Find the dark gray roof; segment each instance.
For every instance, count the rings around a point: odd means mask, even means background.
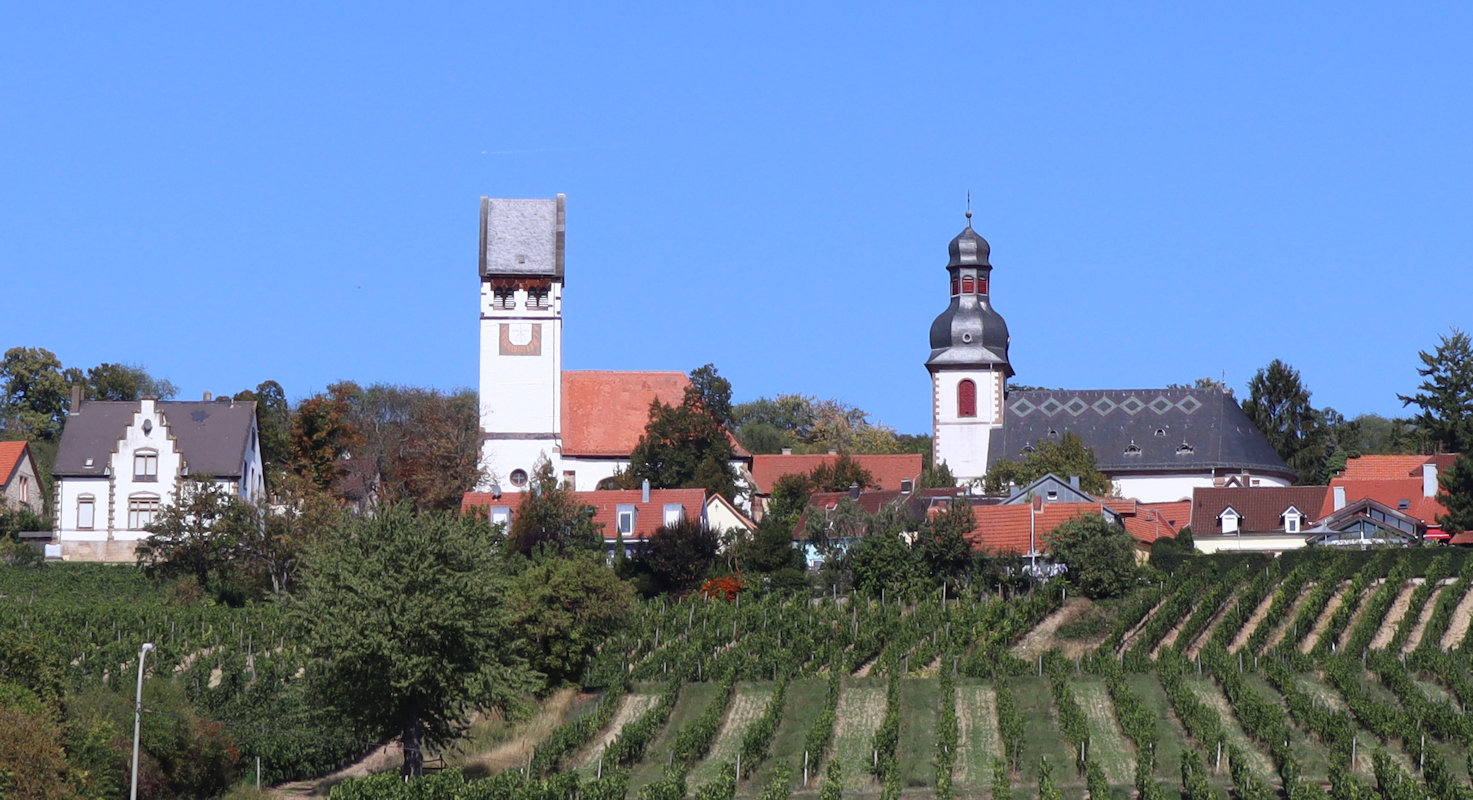
[[[159,401],[158,406],[191,474],[221,477],[239,477],[246,457],[255,413],[255,402]],[[118,443],[140,406],[138,401],[87,401],[76,411],[68,415],[59,447],[53,472],[59,476],[102,476]],[[93,460],[90,467],[85,463],[89,457]]]
[[[1230,395],[1216,389],[1153,389],[1145,390],[1054,390],[1008,391],[1003,427],[994,432],[988,459],[1018,459],[1027,454],[1024,448],[1074,432],[1093,450],[1100,470],[1109,474],[1121,474],[1213,469],[1248,470],[1292,479],[1294,475]]]
[[[967,227],[951,241],[948,247],[949,257],[948,268],[964,266],[980,266],[989,267],[990,246],[988,242],[973,229],[969,220]]]
[[[480,233],[480,274],[483,278],[491,276],[544,276],[562,279],[564,274],[565,198],[560,194],[554,199],[497,199],[482,197],[481,202]]]

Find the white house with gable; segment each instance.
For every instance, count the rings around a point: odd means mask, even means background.
[[[264,483],[254,402],[218,401],[83,401],[75,395],[58,451],[53,473],[55,478],[54,530],[65,560],[104,561],[134,561],[134,545],[149,535],[145,528],[175,498],[185,480],[207,478],[248,503],[263,497]]]

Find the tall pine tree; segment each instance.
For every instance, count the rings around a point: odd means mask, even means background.
[[[1420,410],[1413,420],[1425,438],[1428,449],[1441,453],[1473,453],[1473,343],[1468,334],[1454,327],[1449,335],[1443,335],[1434,353],[1418,352],[1423,365],[1417,371],[1423,379],[1415,395],[1397,395],[1404,405],[1416,405]]]

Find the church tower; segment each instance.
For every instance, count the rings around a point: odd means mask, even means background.
[[[506,492],[525,489],[539,455],[546,455],[557,470],[560,452],[562,309],[564,274],[565,196],[560,194],[554,199],[482,199],[480,213],[480,370],[479,389],[482,465]]]
[[[933,456],[936,463],[945,462],[955,477],[963,482],[981,478],[986,473],[992,433],[1002,428],[1006,380],[1014,374],[1008,359],[1009,336],[1005,321],[992,307],[990,296],[990,245],[972,229],[970,210],[966,211],[967,227],[950,242],[948,265],[950,296],[949,307],[933,321],[930,331],[931,354],[925,365],[931,376],[933,399]]]

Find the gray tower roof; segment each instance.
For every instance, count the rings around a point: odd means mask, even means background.
[[[480,241],[481,249],[479,271],[482,278],[497,276],[518,276],[549,277],[562,281],[564,273],[565,195],[559,194],[553,199],[497,199],[485,197],[481,198]]]
[[[1108,474],[1214,470],[1245,470],[1292,479],[1294,475],[1230,395],[1217,389],[1152,389],[1148,390],[1059,390],[1009,391],[1005,403],[1005,425],[994,432],[989,457],[992,462],[1000,458],[1021,459],[1028,448],[1042,441],[1058,440],[1066,431],[1077,434],[1094,452],[1099,470]]]
[[[975,293],[953,292],[948,308],[934,320],[930,330],[931,355],[926,363],[928,370],[1001,366],[1009,377],[1013,372],[1008,359],[1009,335],[1006,322],[990,303],[990,247],[986,240],[973,230],[969,219],[967,227],[950,242],[947,269],[953,283],[964,275],[989,282],[989,290]]]

